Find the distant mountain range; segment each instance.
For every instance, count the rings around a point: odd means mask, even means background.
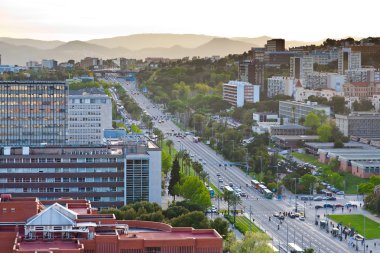
[[[137,34],[135,35],[124,36],[84,41],[72,41],[68,42],[58,41],[47,41],[28,39],[18,39],[14,38],[0,37],[0,53],[2,56],[2,64],[14,64],[23,65],[30,60],[40,61],[43,59],[55,59],[61,62],[71,59],[78,61],[88,56],[106,59],[120,57],[143,59],[149,57],[182,58],[187,56],[191,57],[196,56],[202,57],[216,55],[224,56],[230,54],[239,54],[249,50],[252,47],[263,47],[267,40],[272,38],[265,36],[254,38],[239,37],[225,38],[213,36],[190,34]],[[289,47],[313,44],[320,44],[322,41],[316,42],[287,41],[285,46]]]

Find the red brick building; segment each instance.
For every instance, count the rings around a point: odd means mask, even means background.
[[[14,253],[18,252],[27,253],[43,252],[58,253],[185,253],[221,253],[223,240],[220,235],[212,229],[175,228],[163,223],[144,221],[130,220],[126,221],[116,220],[114,214],[98,214],[91,206],[90,202],[86,200],[61,199],[54,201],[40,201],[36,198],[13,198],[8,194],[2,194],[0,201],[0,248],[2,253]]]

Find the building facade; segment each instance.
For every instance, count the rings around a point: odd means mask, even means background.
[[[309,74],[313,73],[314,69],[313,67],[314,61],[312,56],[303,56],[301,57],[291,57],[290,60],[290,77],[292,78],[299,79],[303,79]]]
[[[43,59],[41,64],[42,66],[42,68],[53,69],[57,68],[57,61],[53,59],[48,59],[50,60]]]
[[[295,94],[297,83],[301,82],[297,79],[287,77],[279,76],[274,76],[272,77],[267,79],[267,96],[269,97],[273,97],[277,95],[284,95],[293,97]]]
[[[346,71],[346,81],[349,82],[369,82],[380,81],[380,76],[378,71],[377,71],[373,68],[359,68],[357,69],[351,69]]]
[[[68,129],[67,134],[68,144],[78,145],[101,144],[103,141],[103,133],[104,129],[112,129],[112,102],[110,97],[106,95],[103,89],[83,89],[81,90],[70,90],[68,102]]]
[[[237,107],[241,107],[244,106],[244,103],[254,103],[259,102],[260,98],[260,85],[253,85],[247,82],[237,81],[229,81],[229,83],[227,83],[223,84],[223,99],[228,102],[232,105]]]
[[[137,139],[135,140],[126,140],[110,141],[103,145],[86,147],[70,146],[54,146],[26,148],[22,147],[2,148],[0,155],[0,192],[12,194],[17,197],[27,197],[36,196],[43,200],[69,197],[76,198],[85,198],[92,201],[94,206],[98,208],[110,207],[114,206],[119,207],[131,202],[144,200],[161,204],[161,150],[151,142]]]
[[[270,39],[272,40],[268,40],[266,46],[265,44],[266,51],[270,52],[274,52],[285,51],[285,39]]]
[[[60,145],[65,144],[66,140],[67,120],[67,108],[68,86],[65,82],[41,81],[12,81],[8,82],[0,82],[0,146],[37,146],[42,144],[53,145]]]
[[[359,82],[345,83],[343,86],[344,95],[347,97],[351,97],[366,98],[372,97],[372,96],[380,93],[380,82],[378,81],[376,82]]]
[[[361,68],[361,52],[355,52],[350,49],[352,48],[343,48],[339,50],[338,63],[338,74],[344,75],[345,74],[347,70]]]
[[[380,135],[380,113],[362,112],[357,112],[347,115],[335,115],[336,119],[336,125],[342,133],[346,136],[351,136],[371,138],[378,138]]]
[[[308,114],[312,111],[318,111],[325,114],[325,115],[330,116],[331,111],[330,107],[326,106],[319,105],[315,102],[309,102],[305,103],[293,101],[279,101],[279,114],[280,118],[286,118],[288,119],[290,123],[298,123],[301,118],[305,119]]]

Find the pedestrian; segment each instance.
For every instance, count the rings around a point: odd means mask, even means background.
[[[374,242],[374,247],[376,247],[376,242]]]
[[[278,228],[279,231],[280,227],[279,224],[277,228]]]

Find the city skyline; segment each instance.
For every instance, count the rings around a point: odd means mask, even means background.
[[[31,2],[23,1],[23,3],[7,0],[0,2],[0,14],[3,26],[0,30],[0,37],[28,38],[46,40],[61,40],[65,41],[78,40],[84,40],[144,33],[160,33],[203,34],[224,37],[257,37],[261,36],[280,37],[290,40],[317,41],[327,38],[334,38],[380,36],[375,33],[374,25],[376,21],[375,8],[368,8],[372,2],[368,0],[364,0],[361,5],[350,6],[350,5],[341,6],[340,2],[334,2],[322,0],[312,6],[305,7],[300,0],[294,0],[289,2],[277,1],[275,3],[235,1],[233,5],[225,1],[217,3],[196,1],[178,3],[172,0],[160,1],[152,1],[148,0],[132,2],[125,2],[114,0],[108,1],[106,6],[99,1],[77,1],[69,0],[64,3],[39,0]],[[310,16],[311,13],[325,17],[324,13],[334,13],[330,18],[321,18]],[[356,20],[366,20],[366,27]],[[326,6],[335,11],[328,12]]]

